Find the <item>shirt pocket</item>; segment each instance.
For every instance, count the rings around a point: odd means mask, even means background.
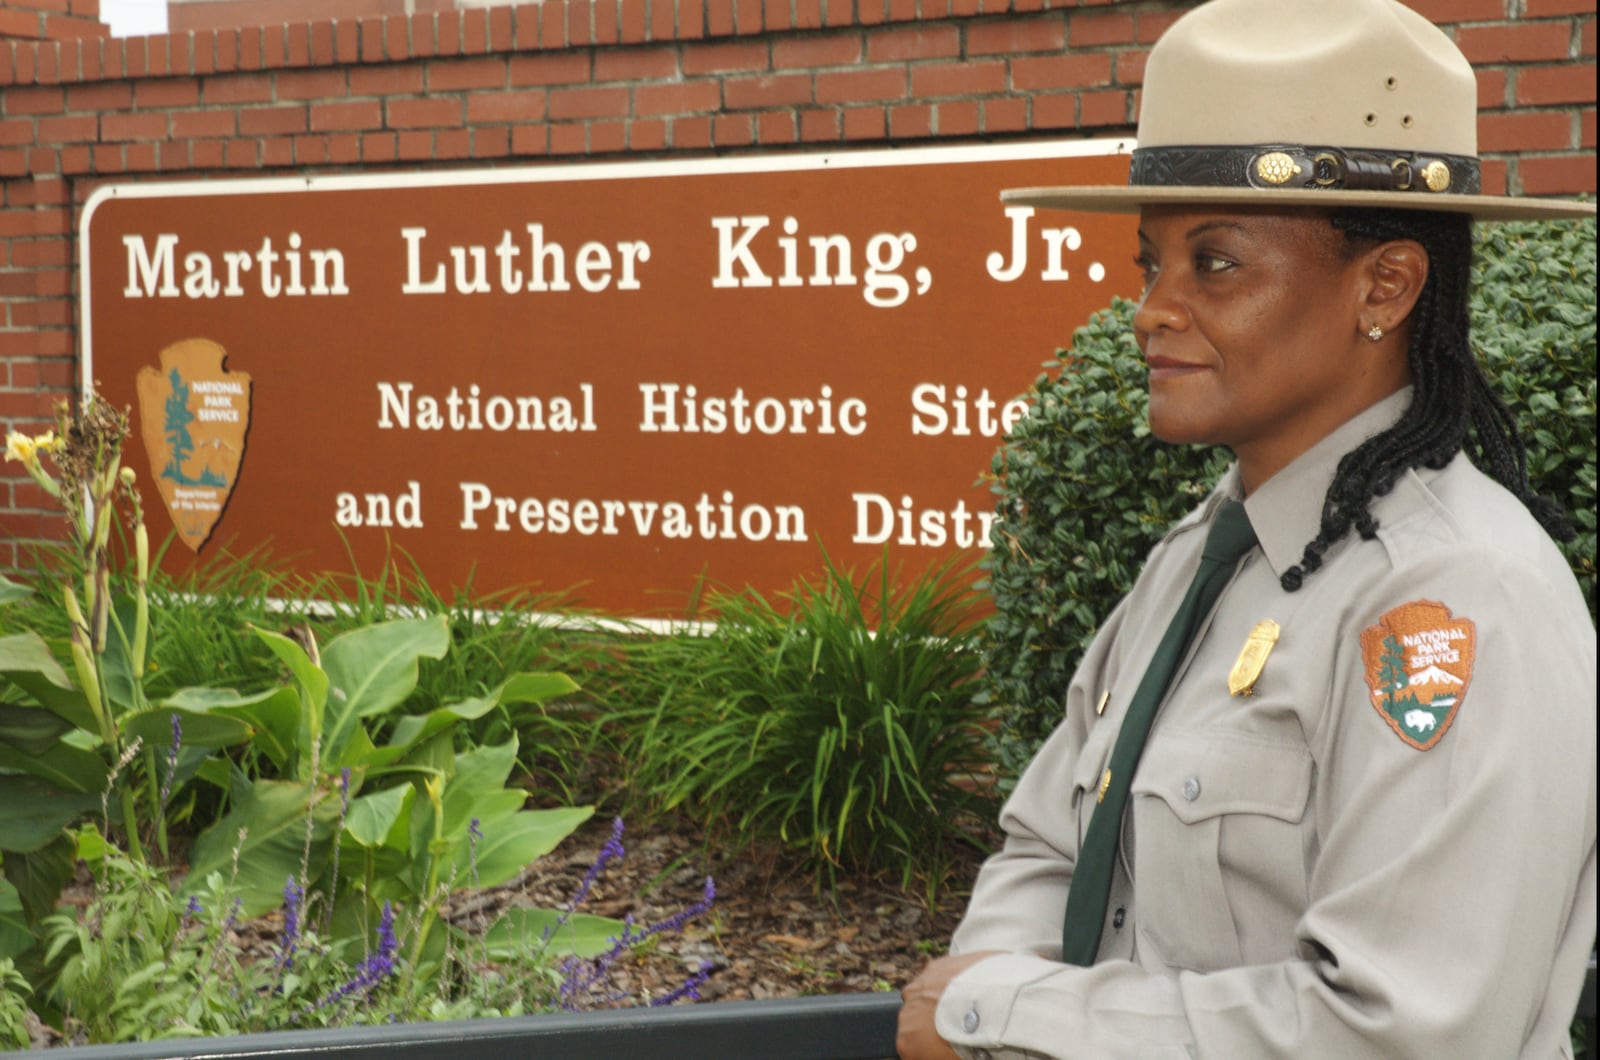
[[[1145,750],[1131,786],[1134,842],[1133,882],[1139,937],[1169,966],[1202,972],[1289,958],[1295,953],[1294,926],[1307,902],[1308,807],[1314,763],[1304,743],[1214,730],[1202,732],[1157,730]]]

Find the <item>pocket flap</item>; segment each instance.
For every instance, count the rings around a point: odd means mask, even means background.
[[[1131,786],[1132,795],[1155,796],[1167,803],[1176,817],[1191,824],[1220,814],[1263,814],[1295,824],[1302,819],[1310,794],[1313,760],[1303,744],[1268,740],[1252,735],[1212,731],[1202,733],[1179,731],[1155,733],[1144,751]]]

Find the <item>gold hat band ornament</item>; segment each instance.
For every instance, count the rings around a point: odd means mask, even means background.
[[[1394,208],[1460,213],[1478,220],[1589,218],[1597,213],[1593,203],[1483,193],[1479,164],[1477,86],[1475,70],[1453,40],[1401,0],[1204,0],[1169,26],[1150,51],[1143,74],[1137,133],[1127,185],[1014,188],[1001,194],[1005,202],[1055,209],[1134,214],[1150,206]]]
[[[1280,636],[1280,626],[1269,618],[1257,623],[1251,631],[1229,674],[1228,685],[1230,696],[1253,695],[1255,686],[1261,675],[1268,657]]]

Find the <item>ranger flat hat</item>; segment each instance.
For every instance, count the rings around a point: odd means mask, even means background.
[[[1459,212],[1484,220],[1595,216],[1595,204],[1482,194],[1477,146],[1477,85],[1472,68],[1455,44],[1426,19],[1395,0],[1210,0],[1177,20],[1150,51],[1144,79],[1137,136],[1128,185],[1007,189],[1004,201],[1051,208],[1127,213],[1160,203],[1183,204],[1386,207]]]

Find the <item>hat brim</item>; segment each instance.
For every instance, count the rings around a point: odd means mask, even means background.
[[[1114,185],[1110,186],[1034,187],[1007,189],[1000,194],[1003,202],[1052,209],[1102,213],[1135,214],[1148,205],[1204,205],[1269,207],[1276,205],[1291,207],[1358,207],[1424,210],[1467,214],[1477,220],[1527,220],[1595,218],[1597,204],[1563,200],[1527,199],[1480,195],[1420,195],[1414,192],[1382,192],[1339,190],[1287,189],[1266,191],[1254,188],[1235,187]]]

